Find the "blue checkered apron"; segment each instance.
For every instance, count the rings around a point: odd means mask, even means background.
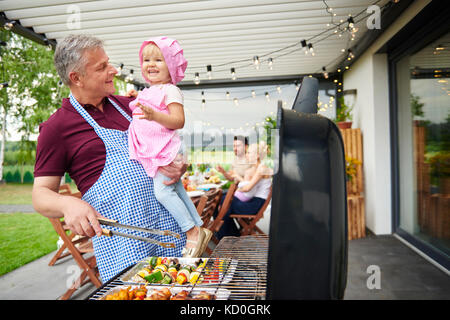
[[[109,227],[110,229],[125,233],[129,233],[143,237],[150,237],[161,242],[175,242],[176,248],[166,248],[145,242],[118,236],[106,237],[107,236],[93,237],[93,245],[98,267],[102,281],[106,282],[127,267],[149,256],[170,256],[179,257],[187,239],[170,213],[156,200],[154,195],[153,180],[148,176],[140,163],[129,159],[128,142],[128,132],[100,127],[96,122],[71,94],[70,102],[79,113],[94,129],[97,134],[102,140],[106,149],[106,160],[103,171],[94,185],[83,195],[82,199],[89,203],[98,212],[104,217],[116,220],[120,223],[148,228],[173,231],[182,235],[181,239],[168,236],[154,235],[132,230]],[[109,99],[113,106],[127,119],[131,122],[131,118],[113,101]]]

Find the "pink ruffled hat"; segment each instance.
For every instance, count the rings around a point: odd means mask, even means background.
[[[183,51],[180,46],[177,40],[173,39],[163,36],[159,37],[155,37],[145,41],[142,44],[139,53],[140,64],[142,69],[143,59],[142,52],[145,46],[146,46],[150,43],[154,43],[161,51],[163,55],[169,71],[173,84],[175,85],[182,80],[183,80],[185,71],[187,67],[187,61],[183,55]],[[143,73],[143,77],[148,83],[149,81],[145,76]]]

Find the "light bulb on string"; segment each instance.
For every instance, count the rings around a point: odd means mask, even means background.
[[[199,73],[197,72],[196,71],[194,78],[194,82],[197,86],[200,82]]]
[[[213,79],[212,78],[212,67],[211,65],[207,65],[207,75],[209,80]]]
[[[298,91],[300,87],[299,83],[297,82],[299,81],[295,81],[294,83],[296,87],[297,92]]]
[[[205,110],[206,100],[205,99],[202,99],[202,105],[201,103],[202,109],[203,112]]]
[[[309,52],[310,52],[313,57],[315,54],[313,47],[314,46],[310,43],[308,44]]]
[[[350,62],[350,60],[354,59],[355,56],[354,55],[351,49],[348,49],[348,56],[347,58]]]
[[[270,102],[270,97],[268,92],[265,92],[265,96],[268,102],[269,100]]]
[[[4,28],[9,31],[17,24],[17,21],[6,21],[4,24]]]
[[[260,61],[258,56],[254,56],[253,59],[253,63],[257,71],[258,69],[259,71]]]
[[[327,71],[326,70],[325,65],[323,68],[322,66],[323,75],[325,79],[328,79],[329,76]]]
[[[303,49],[306,56],[308,53],[308,47],[306,41],[307,40],[302,40],[301,43]]]
[[[231,69],[231,76],[232,80],[236,80],[236,75],[235,68],[231,68],[230,71]]]
[[[134,71],[133,69],[130,69],[130,73],[129,74],[126,78],[125,80],[128,82],[132,82],[134,79],[133,75]]]
[[[256,98],[256,94],[255,90],[252,90],[251,93],[253,98]]]
[[[347,20],[348,24],[348,28],[351,29],[355,28],[354,27],[354,21],[352,17],[350,16]]]
[[[273,70],[273,58],[269,58],[268,61],[268,66],[270,70]]]
[[[122,74],[122,72],[124,65],[125,64],[121,63],[118,68],[118,71],[117,76],[121,76]]]
[[[237,98],[234,98],[233,101],[235,105],[235,106],[239,106],[239,102]]]
[[[227,90],[226,95],[227,100],[231,99],[230,98],[230,94]]]
[[[281,94],[282,91],[280,86],[276,86],[278,87],[276,88],[279,94]]]

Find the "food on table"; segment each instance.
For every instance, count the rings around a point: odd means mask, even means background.
[[[207,179],[205,179],[205,183],[216,184],[220,183],[221,182],[220,177],[216,175],[213,175],[211,176]]]

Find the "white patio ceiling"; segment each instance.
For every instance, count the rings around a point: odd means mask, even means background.
[[[212,80],[231,80],[230,68],[235,68],[237,79],[283,76],[292,76],[321,72],[324,65],[329,72],[336,70],[338,62],[345,58],[348,48],[354,45],[367,30],[366,23],[366,9],[375,2],[380,8],[390,0],[315,0],[311,1],[297,0],[202,0],[162,0],[149,1],[139,0],[76,1],[40,0],[0,0],[0,8],[9,20],[19,20],[22,26],[33,28],[35,32],[45,34],[47,38],[58,41],[69,34],[85,33],[94,35],[104,40],[106,49],[112,63],[117,66],[123,62],[125,74],[133,68],[136,80],[143,82],[139,71],[138,50],[142,41],[154,36],[163,35],[175,38],[180,42],[188,62],[185,83],[193,81],[195,72],[199,73],[201,81],[207,81],[206,66],[212,65]],[[349,15],[355,16],[355,26],[359,29],[354,41],[350,41],[350,32],[344,32],[340,38],[338,33],[334,33],[335,27],[329,24],[333,14],[337,14],[332,18],[336,24],[343,20],[342,27],[346,26]],[[313,45],[315,56],[305,55],[299,42],[304,39]],[[251,63],[254,56],[260,57],[261,64],[258,71]],[[269,69],[267,60],[273,58],[273,70]],[[331,12],[326,10],[326,5],[332,8]],[[80,19],[77,26],[77,13]]]

